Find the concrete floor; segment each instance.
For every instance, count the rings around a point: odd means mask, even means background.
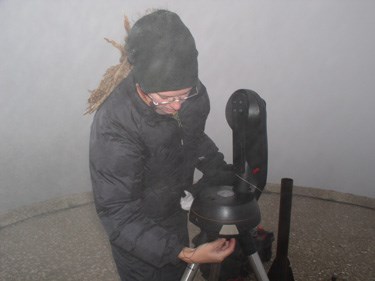
[[[95,213],[90,192],[51,200],[15,210],[0,216],[0,281],[27,280],[63,280],[118,281],[106,236]],[[316,189],[302,188],[295,187],[293,200],[289,249],[289,256],[295,280],[305,281],[330,280],[333,273],[339,275],[337,280],[364,281],[375,281],[375,245],[374,241],[375,229],[375,199]],[[259,199],[262,215],[262,224],[266,230],[273,231],[277,237],[279,199],[278,185],[267,185],[267,191]],[[189,228],[192,234],[197,233],[197,228],[191,224]],[[267,271],[272,261],[264,264]],[[275,240],[273,253],[275,257],[276,242]],[[195,280],[203,280],[198,275]]]

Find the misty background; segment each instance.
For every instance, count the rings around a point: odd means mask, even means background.
[[[87,105],[88,91],[96,88],[107,68],[118,63],[120,53],[102,38],[106,37],[122,43],[125,35],[123,19],[126,14],[133,23],[150,8],[166,8],[178,13],[195,38],[199,54],[200,77],[208,89],[211,101],[211,112],[205,130],[225,155],[228,162],[232,161],[231,131],[225,119],[225,104],[233,92],[242,88],[251,89],[259,93],[267,102],[269,147],[269,183],[279,183],[282,177],[291,177],[298,186],[315,187],[366,196],[375,197],[375,134],[374,130],[375,114],[373,107],[375,103],[375,2],[362,0],[268,1],[263,0],[209,1],[191,1],[59,0],[0,0],[0,133],[0,213],[22,206],[60,196],[91,190],[88,163],[88,143],[92,115],[82,115]]]

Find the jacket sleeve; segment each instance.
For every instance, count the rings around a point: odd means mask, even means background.
[[[183,247],[176,235],[172,234],[149,218],[144,215],[142,197],[142,180],[144,165],[144,149],[142,144],[133,132],[125,129],[123,124],[113,121],[108,116],[104,116],[97,112],[91,129],[90,144],[90,170],[96,208],[99,216],[112,244],[121,248],[142,260],[160,268],[169,263],[176,263],[180,261],[177,256]]]
[[[234,173],[232,169],[232,165],[228,164],[224,161],[224,156],[218,149],[214,142],[204,133],[201,137],[198,153],[197,169],[201,171],[203,175],[201,179],[196,183],[192,187],[190,191],[195,197],[201,190],[203,188],[208,185],[233,185],[235,177]]]
[[[207,185],[232,185],[234,181],[234,175],[232,171],[232,166],[227,164],[224,160],[224,155],[219,150],[211,138],[204,133],[205,123],[210,110],[209,98],[206,89],[203,84],[200,84],[200,90],[201,98],[196,104],[192,105],[193,109],[197,111],[194,115],[202,119],[193,123],[201,125],[196,131],[196,152],[197,158],[195,167],[203,173],[202,177],[189,191],[193,193],[193,195],[197,195],[202,188]]]

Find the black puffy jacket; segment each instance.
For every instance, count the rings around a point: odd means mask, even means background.
[[[126,252],[156,267],[161,267],[169,263],[176,263],[178,259],[177,255],[188,242],[186,219],[186,213],[181,208],[179,202],[184,190],[189,190],[192,186],[194,169],[198,168],[205,174],[212,174],[226,164],[213,141],[204,132],[206,119],[209,112],[209,99],[205,88],[201,83],[198,87],[199,94],[183,103],[177,118],[169,115],[160,115],[142,101],[136,91],[134,79],[131,73],[119,85],[96,112],[91,129],[90,146],[90,168],[96,209],[112,244],[122,249]]]

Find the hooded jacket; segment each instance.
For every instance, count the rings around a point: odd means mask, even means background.
[[[198,95],[184,102],[177,116],[157,114],[153,108],[145,104],[137,93],[133,76],[131,72],[115,89],[95,114],[91,128],[90,145],[90,168],[95,205],[99,216],[112,244],[121,249],[125,255],[130,255],[159,268],[171,263],[179,263],[178,254],[188,243],[186,212],[182,210],[179,202],[184,190],[190,190],[193,183],[194,168],[198,168],[205,175],[214,175],[216,171],[225,167],[223,156],[213,142],[204,132],[206,120],[210,109],[207,91],[203,84],[198,85]]]

